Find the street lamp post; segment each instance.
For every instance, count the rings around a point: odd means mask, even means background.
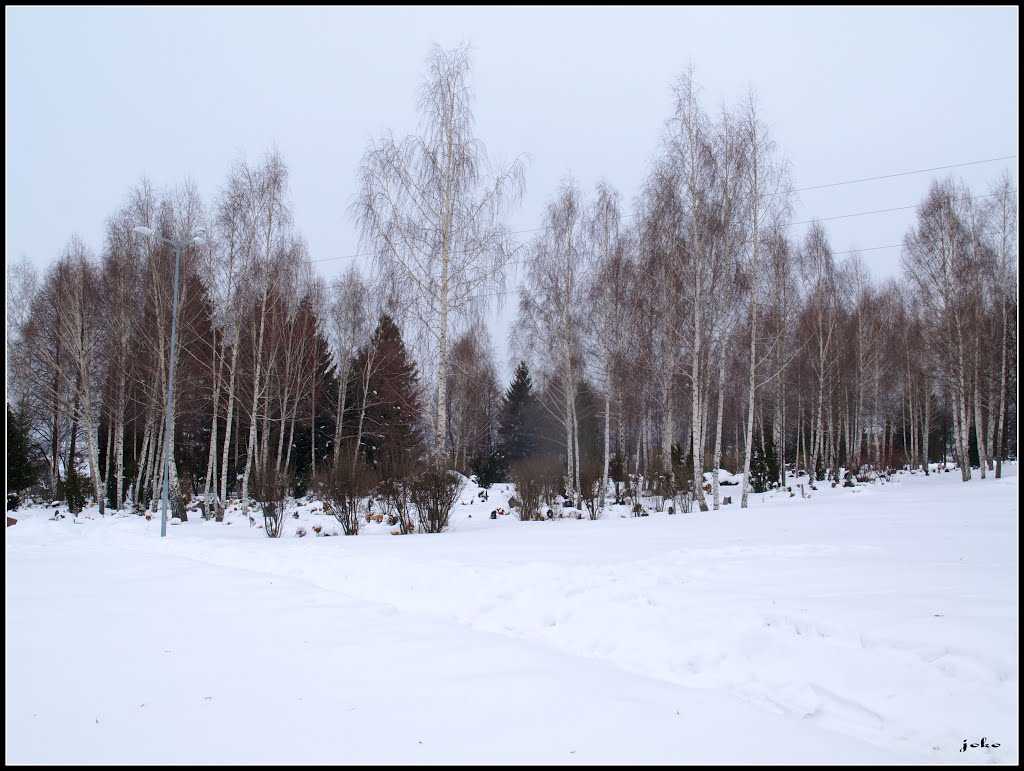
[[[132,229],[137,233],[152,240],[159,240],[172,246],[175,251],[174,289],[172,311],[172,328],[171,333],[169,375],[166,405],[165,450],[163,480],[161,524],[161,538],[166,536],[167,517],[169,504],[169,479],[171,436],[171,414],[173,393],[176,334],[176,324],[180,262],[180,251],[183,246],[192,245],[202,245],[206,244],[205,229],[201,228],[196,229],[191,238],[183,240],[167,239],[148,227],[139,226]]]

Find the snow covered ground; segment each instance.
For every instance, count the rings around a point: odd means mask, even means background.
[[[898,475],[892,482],[833,489],[821,483],[810,499],[779,493],[752,496],[751,508],[633,518],[617,508],[607,519],[527,522],[488,513],[506,505],[509,488],[498,484],[484,503],[468,488],[448,534],[390,537],[388,524],[372,522],[359,537],[315,537],[339,528],[316,504],[301,504],[281,539],[268,539],[236,509],[223,525],[192,516],[159,539],[159,522],[128,514],[52,519],[54,508],[24,508],[6,531],[6,761],[10,763],[547,763],[1018,762],[1017,465],[1008,464],[1005,479],[960,483],[958,474]],[[960,749],[983,738],[999,747]]]

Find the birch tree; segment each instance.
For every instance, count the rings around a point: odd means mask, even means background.
[[[955,208],[956,192],[952,179],[933,182],[924,201],[918,208],[915,226],[905,236],[903,246],[903,265],[918,289],[920,298],[938,324],[937,343],[935,347],[953,397],[953,417],[958,465],[964,482],[971,479],[968,445],[969,440],[968,385],[967,365],[970,359],[968,316],[970,299],[965,278],[969,273],[967,238]]]
[[[679,78],[674,88],[675,111],[668,124],[666,146],[669,162],[675,166],[682,212],[682,248],[677,249],[673,266],[685,296],[688,313],[686,336],[690,366],[691,404],[690,425],[695,499],[701,511],[708,511],[703,488],[704,454],[706,443],[708,334],[710,321],[708,309],[715,288],[712,277],[714,266],[712,240],[715,235],[716,179],[714,152],[708,118],[699,103],[699,91],[691,69]]]
[[[519,291],[519,311],[513,335],[513,348],[532,364],[531,370],[547,373],[546,389],[556,396],[557,408],[546,399],[542,400],[554,420],[558,422],[565,438],[566,488],[570,498],[575,498],[579,489],[579,432],[575,406],[576,394],[585,366],[581,342],[584,328],[583,319],[587,270],[591,257],[586,236],[582,193],[571,179],[565,179],[556,198],[547,205],[541,231],[531,244],[527,257],[528,273],[526,283]]]
[[[436,374],[433,431],[435,457],[446,456],[447,396],[450,347],[455,326],[480,308],[481,296],[490,289],[501,289],[512,252],[509,232],[501,220],[512,204],[519,203],[523,189],[523,158],[491,169],[483,144],[474,136],[473,95],[469,85],[470,56],[468,46],[445,51],[435,45],[427,59],[428,72],[421,86],[418,106],[423,126],[422,134],[399,139],[390,133],[371,143],[363,157],[359,173],[359,193],[354,209],[364,244],[371,249],[380,280],[399,301],[424,339]]]
[[[100,473],[98,439],[98,413],[99,403],[96,384],[99,368],[100,333],[99,308],[94,299],[98,292],[97,272],[87,249],[79,238],[72,236],[57,266],[58,277],[56,299],[64,348],[67,353],[68,366],[60,369],[61,374],[70,381],[74,379],[76,417],[85,434],[87,460],[95,498],[101,514],[105,513],[105,484]],[[75,442],[72,438],[70,462],[74,463]]]
[[[995,425],[994,438],[995,476],[999,479],[1002,475],[1002,462],[1006,455],[1006,445],[1007,407],[1010,393],[1015,393],[1016,370],[1008,365],[1013,349],[1011,336],[1015,326],[1017,303],[1017,201],[1016,188],[1007,172],[991,188],[988,217],[992,230],[990,237],[995,253],[994,269],[992,275],[992,290],[998,315],[999,368],[997,416],[991,422]]]
[[[356,352],[368,339],[374,310],[370,304],[370,291],[357,268],[351,266],[343,275],[334,279],[330,286],[329,320],[328,325],[337,368],[339,385],[335,410],[335,428],[332,449],[332,463],[337,465],[342,449],[342,434],[351,367]]]
[[[600,502],[608,488],[612,405],[613,401],[621,407],[621,393],[616,399],[613,395],[622,382],[616,375],[623,362],[624,350],[631,313],[631,296],[634,291],[635,267],[632,261],[632,245],[630,234],[621,232],[620,194],[605,181],[598,184],[589,224],[589,236],[595,248],[595,268],[589,280],[586,296],[590,311],[584,317],[586,335],[595,354],[596,379],[604,395],[602,468]]]
[[[825,430],[831,407],[831,379],[834,373],[838,326],[838,291],[834,259],[827,235],[820,223],[814,221],[809,228],[800,253],[801,275],[806,287],[807,306],[806,317],[809,321],[804,331],[810,339],[810,363],[816,390],[812,400],[813,417],[811,421],[812,437],[810,457],[810,477],[815,480],[819,464],[828,463]]]
[[[256,318],[252,326],[252,344],[253,366],[251,408],[249,412],[249,429],[244,469],[242,473],[242,499],[243,511],[248,507],[248,483],[256,456],[257,424],[260,416],[268,417],[266,404],[267,390],[265,381],[267,364],[265,347],[268,316],[283,299],[278,284],[282,279],[282,275],[302,260],[304,249],[301,241],[292,239],[289,228],[292,213],[286,199],[288,170],[278,152],[271,151],[258,171],[249,177],[247,204],[254,234],[253,238],[255,246],[251,267],[253,280]],[[257,460],[261,468],[267,463],[265,450]],[[284,264],[286,255],[292,255],[289,266]],[[263,433],[265,447],[268,436],[266,426]]]
[[[131,342],[137,332],[139,308],[137,300],[141,293],[141,251],[139,241],[132,230],[140,221],[131,204],[134,196],[130,196],[125,206],[107,222],[107,248],[103,258],[102,273],[103,294],[113,312],[103,315],[106,331],[110,380],[108,413],[113,425],[114,467],[113,471],[115,480],[114,507],[120,509],[124,501],[124,460],[125,428],[131,361]]]

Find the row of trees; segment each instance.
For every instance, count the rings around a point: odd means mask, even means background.
[[[1016,453],[1016,193],[1006,176],[981,196],[947,178],[932,185],[904,242],[904,275],[881,282],[872,279],[858,254],[838,260],[821,225],[815,222],[802,239],[793,240],[781,226],[766,230],[755,251],[752,232],[734,234],[735,256],[730,264],[724,227],[696,236],[683,231],[666,245],[667,227],[650,230],[658,211],[645,211],[640,199],[632,227],[614,226],[614,249],[604,239],[610,193],[600,185],[587,209],[578,188],[566,182],[548,216],[581,219],[574,237],[563,231],[560,253],[545,239],[558,230],[550,226],[535,246],[512,340],[542,374],[540,391],[547,416],[561,428],[566,488],[587,497],[580,470],[597,459],[604,465],[600,489],[606,489],[610,467],[691,490],[698,505],[707,506],[702,488],[691,481],[722,465],[751,479],[749,490],[786,485],[788,469],[803,469],[818,479],[842,483],[840,472],[883,471],[908,466],[928,471],[928,461],[955,461],[966,481],[976,466],[982,478]],[[579,398],[588,387],[600,394],[602,448],[579,452]],[[703,240],[717,255],[714,276],[704,283],[687,244]],[[711,506],[720,505],[716,474],[710,482]]]
[[[250,499],[249,480],[288,477],[298,491],[313,480],[404,479],[425,464],[475,473],[485,481],[559,463],[565,495],[593,502],[616,480],[657,485],[663,493],[687,489],[702,509],[721,505],[717,473],[705,497],[704,472],[725,466],[761,488],[785,484],[793,467],[839,483],[841,471],[955,461],[969,480],[973,461],[983,476],[1016,452],[1016,190],[1007,176],[981,195],[950,179],[933,182],[904,241],[902,277],[875,282],[856,254],[838,260],[819,222],[800,239],[791,237],[789,173],[750,94],[737,109],[706,114],[691,71],[675,83],[675,108],[648,176],[628,215],[619,192],[602,182],[589,199],[570,177],[550,198],[537,238],[518,249],[502,219],[522,194],[523,163],[491,164],[473,129],[468,52],[433,50],[421,95],[423,135],[374,141],[364,156],[353,213],[376,260],[370,279],[353,268],[329,283],[315,274],[305,244],[292,225],[287,166],[275,150],[258,163],[236,162],[210,206],[191,183],[163,192],[143,180],[109,219],[98,256],[76,237],[41,278],[25,263],[8,268],[8,401],[42,465],[43,483],[56,494],[83,469],[99,506],[155,505],[162,485],[174,257],[168,246],[136,237],[132,228],[145,223],[169,238],[208,225],[208,245],[183,249],[171,414],[170,485],[176,515],[185,518],[187,497],[202,499],[206,515],[221,517],[231,498]],[[504,390],[480,314],[518,267],[523,271],[511,347],[521,364]]]
[[[562,427],[566,488],[575,496],[585,495],[580,471],[589,460],[579,448],[578,393],[588,381],[602,394],[603,435],[601,490],[607,489],[610,465],[616,461],[643,478],[658,475],[671,487],[688,486],[701,510],[708,507],[702,484],[691,483],[723,463],[763,487],[786,484],[788,466],[840,483],[840,470],[886,469],[909,464],[927,470],[927,460],[954,460],[969,480],[972,460],[983,476],[1011,452],[1016,418],[1016,190],[1006,174],[982,195],[950,179],[934,181],[904,242],[904,275],[882,282],[873,280],[857,253],[838,260],[820,223],[812,223],[802,240],[790,236],[790,188],[786,169],[750,95],[735,112],[704,113],[691,72],[676,82],[674,115],[667,122],[661,149],[625,226],[620,196],[602,182],[590,199],[568,178],[548,205],[543,228],[528,250],[513,343],[541,374],[548,415]],[[714,508],[721,504],[716,473],[709,484]],[[687,461],[685,472],[672,458],[678,442]],[[752,487],[744,484],[742,506]],[[752,461],[763,466],[751,475]]]

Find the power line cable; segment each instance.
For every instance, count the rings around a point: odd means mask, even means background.
[[[1016,154],[1006,156],[962,163],[917,170],[865,178],[825,184],[801,188],[795,190],[792,192],[799,192],[871,181],[896,177],[916,174],[980,164],[1016,158]]]
[[[883,213],[915,209],[921,204],[914,204],[914,205],[862,212],[832,216],[830,217],[817,218],[789,223],[788,226],[792,226],[802,224],[807,224],[818,221],[818,222]],[[1001,193],[992,193],[964,198],[955,200],[960,201],[974,200],[1001,195]]]
[[[1016,158],[1016,154],[1002,157],[987,159],[925,169],[826,184],[796,189],[795,192],[839,186],[896,177],[979,164]],[[908,206],[864,212],[853,213],[813,219],[790,223],[786,226],[810,223],[816,221],[824,221],[911,209],[916,208],[916,204]],[[367,252],[335,257],[317,259],[309,262],[316,263],[373,256],[372,252]],[[511,231],[508,235],[519,235],[541,231],[543,227]],[[973,197],[967,200],[989,197],[997,194],[987,194]],[[620,218],[627,219],[637,216],[636,214],[627,214]],[[892,247],[872,247],[861,251],[873,249]]]

